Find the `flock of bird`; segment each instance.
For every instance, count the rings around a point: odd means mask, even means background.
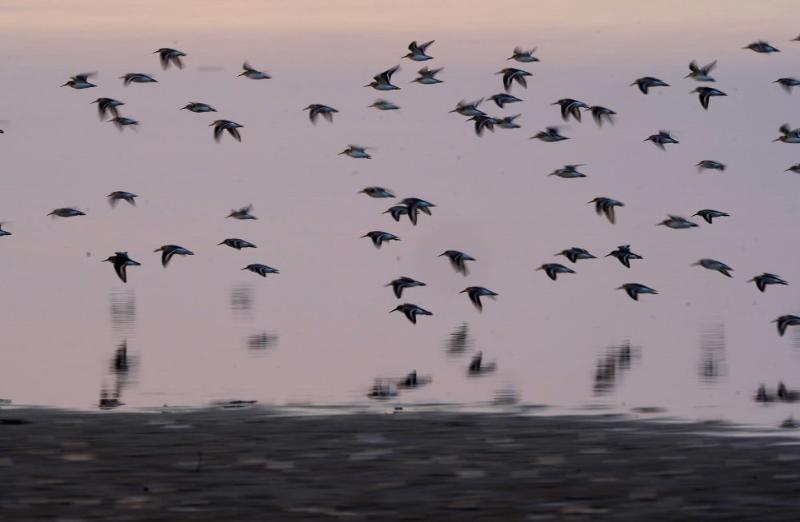
[[[501,109],[524,100],[510,93],[515,88],[526,88],[530,72],[517,67],[506,67],[495,73],[501,76],[503,92],[471,102],[461,100],[450,112],[467,117],[479,138],[487,130],[521,128],[515,121],[520,116],[491,116],[479,107],[488,99]],[[555,100],[563,120],[581,122],[583,111],[590,113],[597,126],[614,123],[617,113],[612,109],[569,98]],[[435,204],[417,197],[406,197],[383,212],[398,222],[405,217],[416,227],[422,213],[430,217]],[[112,123],[120,130],[138,125],[137,120],[120,114],[125,102],[101,96],[93,101],[102,120]],[[229,119],[216,119],[209,126],[213,127],[213,138],[218,142],[227,134],[236,141],[242,141],[242,125]],[[603,216],[613,225],[616,221],[616,213],[625,203],[609,197],[599,196],[590,201],[598,215]],[[397,91],[401,88],[392,83],[394,74],[401,68],[397,65],[377,74],[364,86],[380,92]],[[712,75],[717,65],[716,60],[701,67],[693,60],[684,79],[704,84],[717,82]],[[177,49],[162,48],[155,51],[163,69],[182,68],[187,54]],[[125,252],[118,252],[104,260],[111,263],[118,277],[125,283],[128,279],[127,268],[141,265]],[[439,255],[447,258],[456,273],[468,276],[467,262],[476,262],[475,258],[460,250],[446,250]],[[434,40],[422,43],[412,42],[403,58],[416,63],[435,59],[429,53]],[[316,124],[320,118],[332,123],[338,110],[325,104],[315,103],[304,107],[312,124]],[[479,312],[484,306],[482,298],[496,298],[498,294],[485,286],[468,286],[462,291]],[[396,299],[402,299],[404,292],[427,284],[402,275],[388,283]],[[668,88],[671,84],[652,76],[643,76],[630,83],[643,95],[648,95],[653,89]],[[690,92],[698,96],[702,109],[708,110],[712,99],[727,96],[722,90],[701,84]],[[416,323],[419,316],[432,316],[432,312],[416,304],[403,302],[390,311],[402,313],[411,323]],[[631,261],[644,259],[627,245],[621,245],[604,256],[616,258],[625,268],[631,268]],[[157,248],[163,266],[167,267],[174,256],[191,256],[193,252],[179,245],[169,244]],[[556,253],[574,265],[597,257],[585,249],[573,246]],[[639,282],[630,282],[617,287],[635,301],[644,294],[656,295],[659,291]],[[95,73],[82,73],[71,77],[61,86],[81,90],[99,87],[92,81]],[[769,285],[788,285],[787,281],[775,274],[765,272],[749,280],[763,293]],[[423,66],[413,82],[423,85],[434,85],[443,82],[438,76],[443,69]],[[549,126],[530,137],[548,143],[554,143],[570,139],[556,126]],[[662,130],[643,139],[663,150],[680,142],[668,131]],[[678,215],[669,215],[657,225],[677,230],[699,227],[694,221]],[[800,129],[783,123],[774,141],[789,144],[800,144]],[[562,274],[574,274],[575,270],[561,263],[549,262],[537,267],[554,281]],[[733,269],[722,261],[704,257],[693,264],[731,277]],[[375,229],[363,235],[377,248],[401,238],[389,232]],[[533,64],[539,61],[535,50],[517,47],[507,60],[523,64]],[[261,81],[273,78],[268,72],[255,68],[245,61],[238,76],[248,80]],[[548,175],[568,179],[587,177],[578,169],[584,165],[570,163]],[[158,83],[153,74],[127,73],[120,77],[124,85]],[[371,185],[358,192],[371,198],[382,199],[396,198],[390,189]],[[372,159],[369,148],[349,144],[340,154],[355,159]],[[774,321],[781,336],[789,327],[800,325],[800,315],[782,315]],[[192,101],[177,109],[198,113],[217,113],[217,109],[205,102]],[[729,216],[727,212],[711,209],[700,209],[693,215],[712,225],[716,219]],[[137,194],[125,191],[114,191],[107,196],[112,207],[122,200],[135,206]],[[757,41],[743,48],[761,54],[777,53],[779,49],[764,41]],[[218,244],[239,250],[257,247],[252,243],[242,238],[227,238]],[[253,263],[242,268],[264,277],[280,271],[265,264]],[[86,214],[75,208],[56,208],[48,215],[60,218],[73,218]],[[243,220],[257,219],[252,213],[252,206],[230,211],[228,218]],[[377,99],[369,107],[383,111],[400,110],[400,105],[385,99]],[[784,77],[773,81],[789,92],[800,85],[800,79]],[[724,171],[725,164],[712,160],[702,160],[697,165],[698,169]],[[402,381],[404,386],[412,387],[425,382],[413,372]],[[481,363],[479,354],[470,367],[470,371],[481,372]],[[785,169],[800,174],[800,162]],[[12,235],[0,225],[0,236]],[[800,35],[792,41],[800,42]]]

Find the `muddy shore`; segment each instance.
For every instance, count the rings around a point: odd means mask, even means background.
[[[794,437],[737,435],[733,428],[720,425],[640,421],[616,416],[517,416],[505,414],[421,413],[288,416],[265,408],[209,409],[182,412],[126,413],[122,412],[90,413],[32,409],[0,409],[0,520],[209,521],[437,520],[472,521],[559,520],[800,520],[800,446]]]

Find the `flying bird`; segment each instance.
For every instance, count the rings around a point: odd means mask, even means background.
[[[633,86],[637,86],[642,93],[646,95],[648,94],[650,88],[659,87],[665,87],[670,85],[665,82],[655,77],[646,76],[637,79],[629,85]]]
[[[124,103],[114,99],[110,98],[101,97],[90,103],[97,104],[99,119],[104,120],[107,113],[114,117],[118,117],[119,113],[117,107],[124,105]]]
[[[584,164],[571,164],[555,170],[547,176],[556,176],[567,179],[580,178],[588,177],[577,170],[578,167],[585,166]]]
[[[433,316],[432,312],[426,310],[422,308],[417,305],[408,303],[404,303],[389,311],[390,313],[396,311],[402,312],[411,323],[416,324],[417,320],[417,315],[424,315]]]
[[[359,159],[372,159],[371,155],[366,152],[367,148],[362,146],[354,145],[348,145],[346,149],[339,153],[338,155],[346,155],[352,158]]]
[[[786,143],[791,143],[795,144],[800,143],[800,128],[795,129],[791,129],[790,124],[783,124],[779,129],[779,131],[782,135],[772,141],[780,141]]]
[[[777,284],[778,285],[788,285],[788,283],[779,276],[774,274],[764,272],[763,274],[755,276],[747,282],[755,282],[756,285],[759,291],[765,292],[767,285]]]
[[[116,126],[118,130],[122,131],[126,127],[130,127],[135,128],[139,123],[138,121],[127,117],[117,116],[107,121],[112,123]]]
[[[712,224],[714,218],[725,217],[730,217],[727,213],[711,209],[704,209],[696,212],[693,216],[699,216],[703,218],[707,223]]]
[[[758,53],[763,53],[767,54],[775,52],[780,52],[779,50],[771,45],[765,41],[759,40],[748,45],[742,48],[746,50],[748,49]]]
[[[112,208],[115,207],[118,201],[123,200],[133,206],[136,206],[135,198],[138,197],[137,195],[126,191],[114,191],[107,196],[109,204]]]
[[[400,238],[391,233],[380,231],[371,231],[366,234],[360,237],[362,238],[369,237],[375,247],[379,249],[384,242],[393,241],[391,240],[399,241]]]
[[[218,244],[218,246],[223,244],[237,250],[240,250],[244,248],[257,248],[256,245],[248,241],[238,238],[227,238]]]
[[[95,73],[82,73],[71,77],[68,81],[61,85],[61,87],[68,86],[74,89],[84,89],[89,88],[96,87],[96,85],[88,81],[88,79],[95,76]]]
[[[448,250],[439,255],[439,257],[446,256],[449,260],[454,270],[459,273],[465,276],[468,275],[468,268],[466,265],[466,261],[475,261],[475,258],[463,252],[455,250]]]
[[[800,80],[790,77],[784,77],[774,81],[773,83],[778,83],[787,93],[791,93],[793,87],[800,86]]]
[[[796,163],[798,164],[795,164],[786,169],[785,172],[792,172],[800,174],[800,163]]]
[[[68,207],[62,208],[57,208],[52,211],[46,215],[56,217],[61,217],[65,218],[70,217],[82,216],[87,215],[81,211],[74,208]]]
[[[668,219],[665,220],[656,224],[656,226],[662,225],[672,229],[686,229],[691,228],[699,226],[698,225],[682,217],[674,215],[668,215]]]
[[[373,198],[394,198],[395,196],[391,191],[383,187],[375,186],[370,186],[365,188],[358,192],[365,194]]]
[[[115,255],[111,256],[104,260],[104,262],[111,262],[116,273],[123,283],[127,283],[127,266],[141,266],[139,262],[133,260],[129,257],[127,252],[116,252]]]
[[[339,111],[329,106],[320,104],[311,104],[302,110],[309,110],[309,118],[312,124],[316,124],[318,117],[321,116],[329,122],[333,123],[333,114],[339,112]]]
[[[484,101],[484,97],[480,99],[472,102],[468,102],[464,100],[458,102],[455,109],[448,112],[452,113],[455,112],[463,116],[472,117],[484,115],[486,114],[477,107]]]
[[[589,109],[589,106],[583,102],[569,98],[563,98],[551,104],[554,105],[559,105],[562,118],[564,121],[568,121],[569,117],[571,116],[580,123],[581,119],[581,113],[580,109]]]
[[[570,268],[558,263],[546,263],[537,268],[536,270],[543,270],[550,279],[555,281],[557,279],[557,275],[561,273],[570,273],[574,274],[576,272]]]
[[[632,260],[643,259],[643,257],[635,253],[630,250],[630,245],[619,245],[617,249],[609,253],[604,257],[614,257],[618,259],[625,267],[629,268],[631,267],[630,262]]]
[[[665,150],[665,144],[676,144],[680,143],[676,139],[672,137],[669,131],[661,130],[656,134],[651,135],[643,141],[652,141],[656,146],[662,150]]]
[[[692,266],[701,266],[707,269],[717,271],[726,276],[730,278],[733,276],[729,273],[734,270],[729,266],[723,262],[713,259],[707,258],[703,258],[692,264]]]
[[[692,60],[689,65],[690,73],[683,78],[690,78],[702,82],[715,82],[715,79],[708,74],[716,67],[717,62],[716,60],[702,67],[699,67],[696,61]]]
[[[432,40],[421,44],[417,44],[417,42],[413,41],[409,44],[408,49],[410,52],[401,58],[408,58],[413,61],[425,61],[434,58],[426,54],[426,49],[436,41]]]
[[[615,207],[620,207],[624,206],[624,203],[607,197],[597,197],[587,203],[589,204],[594,204],[596,213],[599,215],[605,215],[605,216],[611,224],[615,224],[616,220],[615,215]]]
[[[123,83],[126,87],[132,83],[154,83],[158,81],[152,77],[153,76],[143,73],[128,73],[123,76],[119,79],[123,79]]]
[[[179,255],[183,256],[190,255],[194,255],[194,253],[187,249],[183,247],[176,245],[169,244],[171,245],[164,245],[153,251],[156,252],[162,252],[161,261],[162,261],[162,265],[165,269],[174,255]]]
[[[494,125],[502,123],[500,119],[481,113],[470,118],[468,121],[474,121],[474,129],[477,136],[482,136],[485,128],[493,132],[494,132]]]
[[[437,206],[427,201],[419,198],[412,197],[403,199],[400,203],[401,205],[405,205],[408,210],[408,216],[413,225],[417,224],[417,218],[419,211],[421,211],[432,216],[430,208]]]
[[[493,372],[496,368],[496,363],[493,362],[485,365],[482,363],[483,357],[482,352],[478,352],[472,359],[468,367],[468,374],[473,375],[480,375]]]
[[[224,132],[227,131],[236,141],[241,142],[241,136],[238,129],[243,127],[243,126],[235,122],[228,120],[216,120],[208,126],[214,126],[213,132],[214,140],[219,143]]]
[[[230,213],[226,218],[234,218],[240,220],[255,220],[259,218],[251,214],[253,207],[252,203],[248,205],[239,209],[233,209]]]
[[[698,171],[707,170],[716,170],[723,171],[726,169],[726,165],[720,162],[712,160],[702,160],[696,164]]]
[[[417,83],[428,85],[442,83],[442,81],[435,76],[444,69],[442,68],[430,69],[426,66],[418,70],[419,76],[412,81],[412,83],[416,82]]]
[[[692,91],[690,91],[690,94],[697,93],[702,107],[706,110],[708,109],[709,103],[711,97],[723,96],[727,96],[727,94],[717,89],[709,87],[701,86],[703,87],[698,87]]]
[[[250,264],[240,270],[247,270],[259,275],[265,277],[269,274],[279,274],[279,270],[263,264],[257,263],[253,264]]]
[[[515,68],[505,68],[495,74],[503,74],[502,81],[506,92],[510,92],[512,84],[515,80],[522,88],[527,88],[526,76],[531,76],[531,73],[527,72],[527,71]]]
[[[595,122],[598,126],[602,127],[603,121],[607,121],[613,125],[616,112],[612,110],[602,106],[592,106],[587,109],[590,111]]]
[[[4,224],[5,223],[0,223],[0,237],[13,235],[12,234],[12,233],[7,231],[2,228]]]
[[[520,113],[516,115],[508,116],[503,117],[498,120],[496,124],[499,128],[506,129],[514,129],[522,127],[514,121],[522,115]]]
[[[490,96],[488,99],[494,101],[496,105],[502,109],[507,104],[519,102],[524,101],[517,97],[506,93],[501,93]]]
[[[391,83],[391,78],[394,73],[398,71],[400,67],[398,65],[374,76],[373,81],[363,87],[371,87],[376,90],[382,91],[397,90],[401,89]]]
[[[534,56],[534,52],[536,51],[536,47],[529,50],[524,50],[518,46],[514,48],[512,56],[506,60],[514,60],[518,62],[523,63],[537,62],[540,60]]]
[[[391,286],[394,294],[399,300],[402,296],[403,290],[407,288],[418,287],[422,287],[427,285],[422,282],[415,280],[412,278],[403,276],[399,278],[392,281],[384,286]]]
[[[243,72],[238,75],[239,77],[243,76],[250,79],[256,80],[271,79],[271,76],[267,73],[263,71],[258,70],[251,67],[247,61],[242,64]]]
[[[627,283],[617,288],[617,290],[624,289],[628,296],[637,301],[640,294],[658,294],[657,291],[645,285],[638,283]]]
[[[375,108],[382,111],[395,110],[399,110],[400,108],[399,106],[389,101],[381,99],[379,99],[369,106],[370,107]]]
[[[197,102],[190,102],[185,106],[180,109],[183,110],[188,110],[195,113],[217,112],[215,108],[205,103]]]
[[[567,258],[570,262],[575,263],[579,260],[592,259],[597,258],[585,249],[577,247],[572,247],[564,250],[554,255],[558,256],[561,255]]]
[[[498,294],[493,291],[488,289],[484,287],[476,286],[470,286],[461,291],[460,293],[467,293],[470,300],[476,308],[480,311],[482,311],[483,306],[481,301],[481,297],[491,297],[493,300]]]
[[[386,214],[388,213],[398,223],[403,215],[408,215],[409,211],[408,207],[404,205],[394,205],[382,213]]]
[[[181,58],[186,56],[186,54],[178,50],[170,48],[160,48],[152,54],[159,54],[159,57],[162,69],[166,70],[172,63],[180,69],[184,68]]]
[[[545,130],[539,132],[529,139],[538,139],[544,142],[549,143],[562,141],[570,139],[568,137],[564,136],[559,133],[559,128],[555,126],[550,126],[545,128]]]
[[[786,329],[790,326],[796,326],[800,325],[800,317],[793,315],[784,315],[771,322],[777,323],[777,328],[780,336],[784,336]]]

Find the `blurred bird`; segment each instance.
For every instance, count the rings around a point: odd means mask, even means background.
[[[729,272],[734,270],[726,264],[720,261],[708,258],[703,258],[692,264],[692,266],[701,266],[707,269],[717,271],[730,278],[733,276]]]
[[[689,65],[690,71],[684,78],[691,78],[697,81],[704,82],[713,82],[716,80],[708,74],[716,67],[717,62],[716,60],[702,67],[698,66],[696,61],[692,60]]]
[[[491,297],[493,300],[498,294],[484,287],[476,286],[472,286],[464,289],[459,293],[467,293],[470,300],[477,309],[481,312],[483,307],[480,298],[483,297]]]
[[[159,54],[160,61],[162,68],[166,70],[172,63],[180,69],[184,68],[181,58],[186,56],[186,54],[178,50],[169,48],[160,48],[152,54]]]
[[[567,179],[578,178],[583,178],[587,176],[577,170],[578,167],[585,166],[584,164],[575,164],[573,165],[565,165],[564,167],[557,169],[549,174],[547,176],[556,176]]]
[[[417,315],[424,315],[433,316],[432,312],[426,310],[414,304],[404,303],[389,311],[390,313],[396,311],[402,312],[406,317],[410,321],[415,325],[417,321]]]
[[[185,106],[180,109],[183,110],[188,110],[195,113],[217,112],[215,108],[207,104],[199,102],[190,102]]]
[[[110,98],[101,97],[90,103],[96,103],[97,105],[99,117],[103,121],[107,113],[110,114],[114,117],[118,117],[119,113],[117,107],[124,105],[124,103],[114,99]]]
[[[698,171],[707,170],[716,170],[723,171],[726,169],[726,165],[714,160],[702,160],[696,164]]]
[[[235,122],[228,120],[216,120],[208,126],[214,126],[213,133],[215,141],[219,143],[224,132],[226,131],[237,141],[241,142],[241,136],[238,129],[243,127],[243,126]]]
[[[271,79],[270,75],[263,71],[258,70],[251,67],[247,61],[242,64],[243,72],[238,75],[239,77],[244,76],[250,79],[256,80]]]
[[[546,127],[544,131],[539,132],[529,139],[538,139],[546,143],[557,142],[570,139],[564,136],[559,133],[559,128],[555,126],[549,126],[551,127]]]
[[[123,80],[124,85],[127,86],[133,83],[154,83],[158,81],[150,75],[142,73],[128,73],[123,76],[119,78]]]
[[[309,110],[309,117],[312,124],[316,124],[318,117],[321,116],[328,121],[332,123],[333,121],[333,114],[339,111],[327,105],[317,104],[311,104],[302,110]]]
[[[758,53],[767,53],[780,52],[779,50],[771,45],[765,41],[760,40],[750,44],[747,46],[743,47],[743,49],[748,49]]]
[[[471,375],[479,375],[488,373],[493,372],[496,368],[496,363],[493,362],[485,365],[483,363],[483,356],[482,352],[478,352],[472,359],[468,367],[468,373]]]
[[[394,240],[399,241],[400,238],[391,233],[380,231],[372,231],[360,237],[362,238],[369,237],[376,248],[380,248],[383,243]]]
[[[494,101],[496,105],[502,109],[506,104],[519,102],[524,101],[516,97],[506,93],[501,93],[490,96],[488,99]]]
[[[403,276],[399,278],[392,281],[384,286],[391,286],[393,290],[394,294],[398,299],[402,297],[403,290],[407,288],[418,287],[426,286],[426,284],[408,277]]]
[[[617,288],[617,290],[622,289],[634,300],[638,301],[638,296],[641,294],[658,294],[657,291],[645,285],[638,283],[627,283]]]
[[[183,256],[190,255],[194,255],[194,253],[187,249],[183,247],[176,245],[164,245],[153,251],[156,252],[162,252],[161,261],[162,261],[162,265],[165,269],[174,255],[179,255]]]
[[[415,82],[418,83],[427,85],[441,83],[443,82],[434,76],[443,70],[444,68],[430,69],[426,66],[418,70],[419,76],[412,81],[413,84]]]
[[[800,80],[790,77],[786,77],[784,78],[780,78],[772,83],[778,83],[787,93],[791,93],[793,87],[800,86]]]
[[[139,262],[133,260],[129,257],[127,252],[115,252],[115,255],[111,256],[104,260],[104,262],[111,262],[116,273],[123,283],[127,283],[127,266],[141,266]]]
[[[481,113],[470,118],[468,121],[474,121],[474,129],[477,136],[481,137],[485,128],[493,132],[494,132],[494,125],[502,123],[500,119]]]
[[[61,217],[65,218],[70,217],[82,216],[87,215],[81,211],[74,208],[68,207],[62,208],[57,208],[52,211],[46,215],[56,217]]]
[[[398,223],[403,215],[408,215],[409,211],[408,207],[404,205],[394,205],[382,213],[386,214],[388,213]]]
[[[524,88],[527,88],[526,76],[531,76],[531,73],[517,68],[505,68],[495,74],[503,74],[502,82],[506,92],[510,92],[511,87],[514,81]]]
[[[657,78],[647,76],[636,79],[630,86],[637,86],[643,94],[647,95],[650,88],[658,87],[662,87],[669,86],[667,83]]]
[[[579,122],[581,121],[581,113],[580,109],[589,109],[589,106],[582,102],[574,99],[566,98],[550,104],[553,105],[559,105],[562,118],[564,121],[568,121],[570,115]]]
[[[432,57],[426,54],[426,49],[436,41],[432,40],[421,44],[417,44],[417,42],[413,41],[409,44],[408,48],[410,52],[401,58],[408,58],[413,61],[424,61],[432,59]]]
[[[613,125],[616,112],[612,110],[605,107],[599,106],[592,106],[587,109],[590,111],[595,122],[599,127],[602,127],[603,121],[607,121]]]
[[[382,111],[393,110],[397,110],[401,108],[397,105],[384,99],[378,99],[372,104],[368,107],[372,107]]]
[[[534,56],[534,52],[536,51],[536,47],[529,50],[524,50],[518,46],[514,48],[512,56],[506,60],[514,60],[523,63],[537,62],[540,60]]]
[[[670,132],[665,130],[660,130],[658,134],[651,135],[643,141],[652,141],[656,146],[662,150],[665,150],[665,144],[678,144],[679,142],[671,136]]]
[[[668,215],[668,219],[656,224],[656,226],[662,225],[672,229],[686,229],[691,228],[699,226],[698,225],[682,217],[673,215]]]
[[[371,186],[365,188],[358,192],[365,194],[373,198],[394,198],[395,196],[391,191],[385,188],[377,186]]]
[[[790,326],[796,326],[800,325],[800,317],[793,315],[783,315],[771,322],[777,323],[777,328],[780,336],[784,336],[786,329]]]
[[[604,215],[610,223],[615,224],[615,207],[620,207],[624,206],[624,203],[607,197],[597,197],[587,203],[590,204],[594,203],[596,213],[599,215]]]
[[[116,126],[118,130],[122,131],[126,127],[130,127],[135,128],[139,123],[138,121],[127,117],[117,116],[107,121],[112,123]]]
[[[256,263],[254,264],[249,264],[241,270],[247,270],[257,274],[265,278],[268,274],[279,274],[279,270],[268,266],[263,264]]]
[[[575,263],[579,260],[592,259],[597,258],[585,249],[577,247],[572,247],[564,250],[554,255],[558,256],[561,255],[567,258],[570,262]]]
[[[123,200],[134,206],[136,205],[135,198],[138,197],[137,195],[129,192],[123,191],[114,191],[107,196],[109,204],[113,209],[116,205],[119,200]]]
[[[754,277],[747,282],[755,282],[757,287],[760,292],[765,292],[767,285],[775,284],[780,285],[788,285],[788,283],[779,276],[774,274],[768,273],[764,273]]]
[[[0,237],[13,235],[12,234],[12,233],[7,231],[2,228],[4,224],[5,223],[0,223]]]
[[[774,140],[772,141],[780,141],[786,143],[800,143],[800,128],[794,129],[790,128],[789,124],[783,124],[779,129],[782,135]]]
[[[618,259],[625,267],[630,268],[630,260],[643,259],[642,256],[635,253],[630,250],[630,245],[619,245],[617,249],[609,253],[604,257],[614,257]]]
[[[256,245],[246,240],[241,239],[237,238],[227,238],[218,244],[218,246],[223,244],[230,247],[235,249],[240,250],[244,248],[257,248]]]
[[[96,87],[96,85],[88,81],[88,79],[95,76],[95,73],[82,73],[71,77],[68,81],[61,85],[61,87],[68,86],[74,89],[84,89],[89,88]]]
[[[366,152],[366,147],[355,145],[348,145],[348,147],[343,151],[338,154],[341,155],[346,155],[352,158],[361,159],[371,159],[371,155]]]
[[[234,218],[240,220],[254,220],[259,219],[250,213],[252,210],[254,205],[250,204],[246,206],[239,209],[233,209],[227,217],[228,218]]]
[[[393,74],[399,70],[399,65],[398,65],[374,76],[373,81],[363,87],[371,87],[376,90],[382,91],[397,90],[401,89],[391,83],[391,78]]]
[[[800,163],[796,163],[798,164],[795,164],[786,169],[785,172],[792,172],[800,174]]]
[[[709,105],[710,98],[718,96],[727,96],[727,94],[717,89],[703,86],[704,87],[698,87],[689,93],[691,94],[698,93],[700,102],[704,109],[707,110]]]
[[[430,208],[437,206],[427,201],[419,198],[412,197],[403,199],[399,204],[407,206],[408,212],[408,216],[413,225],[417,224],[417,218],[419,211],[421,211],[432,216]]]
[[[709,209],[704,209],[697,212],[692,216],[699,216],[703,218],[707,223],[712,224],[714,218],[725,217],[729,217],[729,214],[720,211]]]
[[[459,273],[465,276],[468,275],[468,269],[465,262],[468,261],[475,261],[475,259],[466,253],[454,250],[448,250],[439,255],[439,257],[446,256],[449,260],[454,270]]]
[[[472,117],[483,115],[485,115],[485,113],[477,108],[484,101],[483,97],[477,101],[469,102],[462,100],[458,102],[455,109],[448,112],[452,113],[455,112],[463,116]]]
[[[535,270],[543,270],[550,279],[555,281],[557,279],[557,275],[561,273],[575,273],[575,271],[561,264],[557,263],[548,263],[540,266]]]
[[[522,115],[520,114],[516,114],[518,115],[508,116],[500,118],[496,124],[499,128],[506,129],[515,129],[522,127],[514,121]]]

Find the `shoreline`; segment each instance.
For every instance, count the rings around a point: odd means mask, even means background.
[[[239,520],[569,520],[641,520],[645,517],[681,520],[795,520],[800,509],[800,440],[777,432],[768,437],[743,433],[735,426],[717,422],[657,421],[632,419],[617,415],[521,415],[450,412],[350,413],[346,415],[285,415],[277,409],[254,406],[155,412],[81,412],[32,408],[0,408],[0,469],[9,479],[0,492],[0,520],[214,520],[234,516]]]

